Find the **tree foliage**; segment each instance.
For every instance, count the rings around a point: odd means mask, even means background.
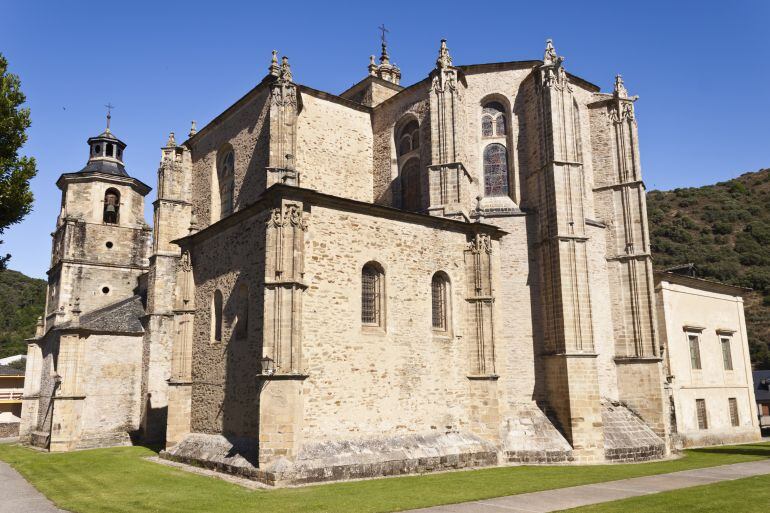
[[[19,150],[27,140],[26,130],[30,127],[30,109],[21,107],[27,99],[20,89],[20,81],[17,75],[9,73],[7,60],[0,54],[0,235],[10,226],[21,221],[31,210],[33,198],[29,183],[36,173],[36,164],[34,158],[19,156]],[[0,257],[0,269],[4,269],[10,255]]]
[[[744,297],[751,356],[755,368],[770,369],[770,232],[770,168],[753,173],[747,173],[735,179],[704,187],[676,189],[672,191],[650,191],[647,196],[648,214],[650,222],[651,244],[656,268],[661,269],[684,263],[694,263],[703,277],[754,289]]]
[[[0,271],[0,358],[20,354],[26,354],[26,344],[24,340],[34,335],[37,318],[42,315],[45,307],[46,281],[28,277],[21,273],[10,270]]]

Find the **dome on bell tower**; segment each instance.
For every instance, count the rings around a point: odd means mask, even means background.
[[[89,147],[89,158],[86,166],[78,173],[98,172],[121,176],[129,176],[125,169],[123,161],[123,156],[126,144],[118,138],[111,132],[110,125],[111,115],[108,110],[107,119],[107,127],[102,133],[87,140]]]

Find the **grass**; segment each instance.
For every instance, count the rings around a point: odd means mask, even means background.
[[[732,481],[700,486],[674,491],[604,503],[602,504],[566,510],[570,513],[615,513],[619,511],[625,511],[637,513],[678,513],[687,512],[710,513],[754,513],[767,512],[770,504],[770,476],[763,475]]]
[[[40,452],[14,445],[0,445],[0,459],[9,463],[59,507],[78,513],[121,512],[244,512],[388,512],[628,478],[770,458],[770,443],[691,450],[680,460],[638,464],[583,466],[518,466],[341,483],[290,489],[248,490],[233,484],[154,463],[144,458],[156,454],[143,447],[114,448],[54,454]]]

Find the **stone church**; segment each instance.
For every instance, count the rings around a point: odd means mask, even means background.
[[[89,141],[89,161],[81,171],[61,175],[62,207],[54,235],[46,314],[29,346],[22,428],[23,439],[54,451],[153,440],[165,441],[164,457],[232,472],[276,485],[514,463],[642,461],[668,455],[670,414],[656,316],[655,293],[634,104],[619,75],[610,93],[571,73],[549,39],[542,59],[456,66],[444,40],[428,76],[405,88],[383,40],[381,58],[370,60],[367,77],[337,96],[295,82],[287,57],[273,55],[266,78],[207,125],[177,145],[173,132],[162,149],[152,229],[143,220],[144,201],[151,188],[129,175],[123,163],[124,144],[109,129]]]

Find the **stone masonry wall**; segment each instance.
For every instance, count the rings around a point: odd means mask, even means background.
[[[138,430],[139,426],[142,350],[142,335],[133,336],[108,334],[94,334],[86,338],[83,366],[81,372],[84,379],[83,389],[86,397],[81,416],[82,438],[102,438],[105,433],[113,432],[126,434]]]
[[[464,268],[461,264],[467,241],[466,234],[434,229],[414,223],[401,222],[314,206],[311,210],[305,258],[307,289],[303,306],[303,357],[309,377],[304,383],[305,407],[303,440],[317,442],[361,437],[469,429],[469,349],[465,342],[466,309]],[[379,262],[385,273],[385,322],[382,329],[362,327],[360,318],[361,268],[369,261]],[[451,317],[449,334],[435,333],[431,327],[431,278],[436,271],[444,271],[451,280]],[[500,250],[495,243],[493,256]]]
[[[258,361],[262,339],[262,325],[264,294],[265,216],[250,218],[242,223],[210,238],[192,248],[191,254],[194,272],[196,313],[193,330],[191,427],[193,432],[230,434],[247,437],[256,437],[258,424],[258,386],[255,376],[259,371]],[[242,285],[248,289],[248,328],[246,339],[235,338],[233,330],[238,309],[236,289]],[[213,294],[218,287],[224,296],[222,342],[213,342],[211,332],[211,309]]]
[[[324,99],[319,98],[308,92],[302,93],[303,107],[297,119],[297,144],[296,167],[300,174],[300,185],[305,188],[313,189],[323,193],[368,202],[372,202],[372,127],[369,112],[358,110]]]
[[[430,134],[429,103],[427,99],[428,84],[421,84],[400,93],[393,98],[375,108],[372,114],[371,129],[373,133],[373,197],[375,203],[393,206],[397,206],[400,202],[401,189],[398,181],[399,167],[398,155],[396,150],[395,131],[406,123],[408,119],[416,119],[420,128],[420,149],[418,154],[421,162],[421,169],[423,198],[427,197],[427,174],[424,167],[430,162]]]
[[[216,175],[217,158],[221,149],[229,144],[233,148],[235,157],[235,178],[234,207],[236,211],[253,202],[264,191],[266,182],[265,171],[268,162],[269,142],[268,119],[269,109],[267,87],[208,129],[190,143],[192,151],[192,183],[191,192],[192,212],[196,215],[199,227],[205,227],[217,220],[218,216],[212,219],[211,203],[218,200],[218,188],[211,181]],[[218,213],[219,206],[217,202],[214,213]]]

